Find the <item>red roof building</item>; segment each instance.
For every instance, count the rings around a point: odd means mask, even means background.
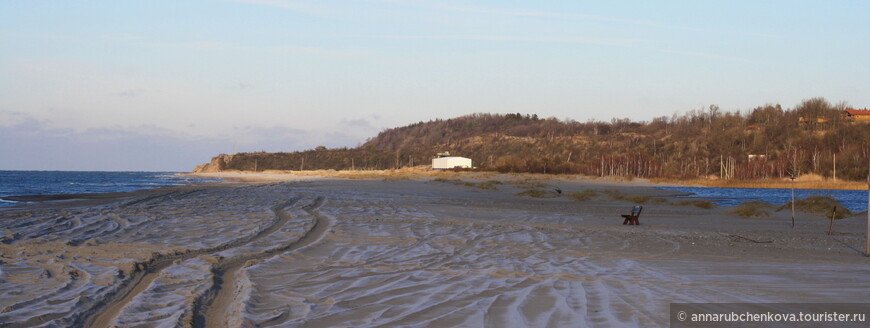
[[[864,109],[865,110],[848,109],[844,111],[844,115],[847,116],[845,117],[854,121],[863,121],[870,122],[870,110]]]

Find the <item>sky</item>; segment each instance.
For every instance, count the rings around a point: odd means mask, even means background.
[[[581,121],[626,118],[641,121],[717,104],[724,111],[744,111],[773,102],[789,108],[808,98],[823,97],[834,103],[844,101],[857,108],[870,107],[870,1],[441,1],[389,0],[295,1],[286,0],[85,1],[0,0],[0,170],[121,170],[186,171],[220,153],[303,150],[318,147],[355,147],[385,129],[438,118],[444,119],[474,113],[534,113],[540,116]]]

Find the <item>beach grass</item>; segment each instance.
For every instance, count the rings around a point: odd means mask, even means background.
[[[835,219],[840,219],[848,217],[852,215],[851,211],[844,207],[834,198],[827,196],[812,196],[805,198],[796,200],[794,206],[797,211],[821,215],[830,218],[836,209]],[[792,202],[789,202],[776,209],[778,211],[791,209]]]
[[[487,190],[498,190],[497,185],[503,184],[503,182],[496,180],[489,180],[482,182],[478,183],[469,181],[465,181],[456,179],[436,178],[431,181],[436,182],[447,183],[451,183],[455,185],[459,185],[468,187],[472,187]]]
[[[491,190],[497,190],[497,185],[499,185],[504,184],[500,181],[496,180],[489,180],[487,181],[481,182],[476,185],[477,188]]]
[[[709,201],[705,200],[691,199],[687,199],[689,200],[685,200],[674,203],[674,205],[683,206],[694,206],[700,208],[706,209],[710,209],[713,208],[713,204]]]
[[[520,196],[526,196],[536,198],[555,198],[561,196],[554,191],[544,190],[533,188],[520,192],[515,195]]]
[[[584,201],[589,200],[598,195],[595,191],[589,190],[585,190],[583,191],[573,192],[568,194],[568,196],[573,198],[579,201]]]
[[[736,206],[728,212],[746,218],[768,218],[771,214],[770,210],[776,206],[767,202],[759,201],[748,201],[740,204]]]
[[[544,183],[532,178],[524,178],[526,179],[522,179],[511,181],[510,183],[519,187],[528,188],[542,188],[546,186]]]
[[[639,204],[653,203],[660,204],[667,202],[664,198],[647,195],[628,195],[621,192],[617,190],[611,190],[609,189],[602,192],[606,194],[615,200],[623,200],[633,202]]]

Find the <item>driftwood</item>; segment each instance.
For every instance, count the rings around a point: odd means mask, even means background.
[[[737,235],[732,234],[727,236],[737,239],[741,239],[749,241],[755,243],[771,243],[774,241],[760,241]]]

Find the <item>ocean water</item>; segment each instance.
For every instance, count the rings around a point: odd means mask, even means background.
[[[179,186],[192,183],[217,182],[221,179],[194,178],[177,176],[177,172],[114,172],[54,171],[0,171],[0,197],[25,195],[63,194],[123,192],[172,186]],[[18,203],[10,201],[0,200],[0,206],[10,205]]]
[[[762,201],[778,205],[783,205],[791,200],[791,189],[769,189],[735,188],[689,187],[662,187],[659,189],[671,190],[689,193],[691,194],[680,197],[699,199],[706,199],[717,205],[724,206],[732,206],[737,205],[746,201]],[[800,199],[815,195],[828,196],[837,200],[845,207],[854,212],[859,212],[866,211],[868,207],[868,191],[864,190],[834,190],[812,189],[795,189],[795,198]]]

